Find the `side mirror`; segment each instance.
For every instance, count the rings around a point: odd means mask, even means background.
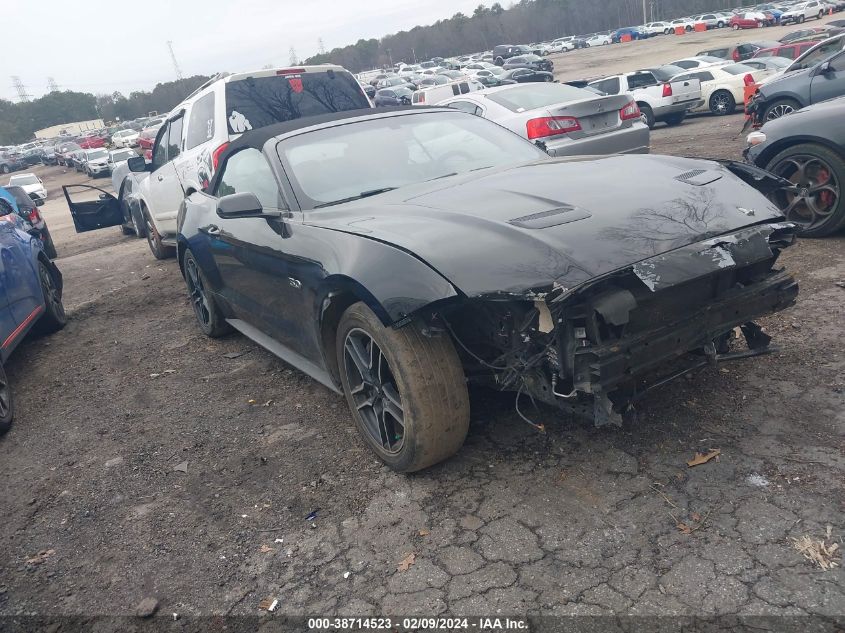
[[[128,159],[127,162],[128,168],[133,172],[142,172],[146,171],[146,162],[144,158],[140,156],[136,156]]]
[[[101,201],[107,200],[110,196],[106,193],[100,193],[98,197]]]
[[[825,61],[820,65],[818,70],[818,74],[826,74],[832,71],[832,69],[829,61]]]
[[[242,192],[224,196],[218,199],[216,212],[219,217],[225,219],[250,218],[277,218],[282,216],[281,212],[274,210],[265,212],[258,198],[252,192]]]

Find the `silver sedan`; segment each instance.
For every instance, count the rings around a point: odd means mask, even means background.
[[[623,153],[649,153],[649,129],[642,121],[639,110],[630,94],[604,96],[592,91],[557,83],[527,83],[496,87],[468,93],[441,101],[437,105],[451,107],[487,118],[531,141],[541,143],[551,156],[600,155]]]

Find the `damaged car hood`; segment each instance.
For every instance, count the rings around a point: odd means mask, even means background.
[[[780,212],[766,198],[718,162],[653,155],[593,157],[562,159],[459,175],[400,188],[374,197],[306,213],[306,224],[362,235],[406,250],[429,264],[466,295],[523,295],[528,291],[556,286],[570,289],[596,277],[691,244],[781,217]]]

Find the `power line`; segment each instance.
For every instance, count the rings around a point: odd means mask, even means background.
[[[172,41],[167,41],[167,44],[172,61],[177,78],[180,82],[183,78],[183,75],[175,55],[172,44]]]
[[[49,91],[50,92],[57,92],[59,91],[59,87],[54,78],[52,77],[48,77],[47,79],[47,83]]]
[[[27,93],[26,88],[19,76],[11,76],[13,86],[16,90],[18,94],[19,100],[22,102],[29,102],[31,95]]]

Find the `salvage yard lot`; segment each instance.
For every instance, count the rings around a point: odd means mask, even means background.
[[[533,413],[548,429],[540,435],[514,413],[512,395],[473,391],[472,424],[465,448],[449,461],[415,475],[398,475],[380,464],[357,437],[345,401],[237,334],[211,341],[199,332],[175,261],[153,261],[145,242],[111,229],[76,236],[59,186],[86,179],[55,167],[39,169],[51,194],[43,210],[59,251],[70,321],[61,333],[25,343],[6,368],[17,398],[16,424],[0,445],[5,480],[0,499],[5,510],[0,547],[0,614],[130,614],[143,598],[154,598],[166,614],[257,614],[262,598],[279,599],[278,614],[417,614],[844,614],[845,578],[841,565],[826,572],[801,556],[790,539],[803,537],[841,544],[845,503],[845,308],[845,239],[803,240],[781,258],[802,286],[797,306],[763,321],[781,352],[702,371],[653,392],[642,404],[638,422],[601,430],[546,408]],[[654,153],[740,158],[742,115],[721,118],[695,117],[676,128],[658,127],[651,136]],[[643,65],[608,49],[573,52],[604,73]],[[694,34],[677,39],[710,43],[716,39],[779,37],[775,29],[753,33]],[[685,462],[714,448],[720,456],[692,469]],[[669,37],[625,46],[668,46]],[[415,561],[403,572],[397,566],[413,552]],[[657,63],[696,52],[691,46]]]

